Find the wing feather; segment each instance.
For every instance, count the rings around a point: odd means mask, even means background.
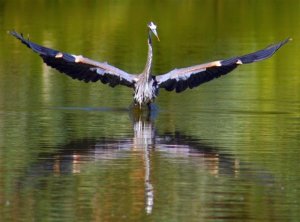
[[[259,61],[266,59],[270,57],[282,46],[288,42],[291,38],[288,38],[283,41],[276,44],[271,45],[261,50],[248,54],[241,56],[235,57],[228,59],[216,61],[198,65],[193,66],[185,68],[175,69],[167,73],[162,75],[156,76],[157,83],[160,88],[164,88],[169,91],[176,90],[176,92],[181,92],[188,88],[193,88],[198,86],[204,83],[212,80],[228,73],[235,69],[238,65],[251,63]]]
[[[130,87],[134,86],[136,76],[119,69],[106,63],[101,63],[84,57],[80,55],[74,55],[62,52],[39,45],[24,38],[23,35],[18,33],[14,31],[11,31],[10,34],[20,40],[24,44],[42,57],[43,61],[49,66],[56,69],[61,72],[66,74],[72,78],[82,81],[89,82],[95,82],[100,80],[103,84],[108,84],[113,87],[117,85],[124,85]]]

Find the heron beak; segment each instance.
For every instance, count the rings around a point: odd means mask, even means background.
[[[158,41],[160,41],[160,40],[157,33],[156,29],[151,29],[154,35],[157,37]]]

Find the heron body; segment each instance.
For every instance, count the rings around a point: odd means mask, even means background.
[[[28,47],[40,55],[45,63],[49,66],[76,79],[87,82],[95,82],[99,81],[112,87],[119,85],[123,85],[134,89],[134,104],[140,107],[145,105],[149,106],[155,99],[158,94],[159,89],[163,88],[169,91],[181,92],[189,88],[191,89],[211,80],[217,78],[230,72],[237,67],[242,64],[252,63],[266,59],[270,57],[282,46],[287,43],[290,39],[288,38],[276,44],[271,45],[261,50],[252,53],[223,60],[219,60],[203,64],[172,70],[165,74],[153,76],[151,72],[153,54],[152,47],[152,34],[154,34],[159,41],[155,23],[151,22],[148,25],[148,51],[146,64],[142,73],[138,75],[130,74],[107,63],[99,62],[86,58],[80,55],[75,55],[63,52],[42,46],[30,41],[29,39],[25,39],[22,34],[12,31],[10,33]]]

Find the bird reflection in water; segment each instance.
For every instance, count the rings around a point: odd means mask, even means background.
[[[156,151],[167,158],[188,158],[196,164],[201,166],[202,169],[206,169],[209,173],[215,176],[221,174],[234,175],[238,175],[239,169],[239,161],[232,156],[222,153],[221,149],[217,148],[195,139],[193,137],[182,134],[180,132],[166,133],[160,135],[156,132],[154,124],[155,114],[155,107],[148,112],[131,112],[130,120],[132,120],[134,133],[133,137],[113,138],[104,137],[100,138],[93,138],[77,139],[58,148],[56,153],[50,154],[43,154],[38,158],[38,162],[31,166],[29,172],[34,173],[34,177],[38,177],[46,173],[59,175],[64,174],[78,174],[83,173],[86,163],[93,161],[113,161],[124,157],[124,151],[134,151],[134,153],[143,154],[143,173],[138,172],[139,176],[143,174],[144,180],[145,210],[147,214],[151,214],[155,203],[155,184],[153,184],[151,170],[153,170],[153,157]]]
[[[154,201],[154,191],[153,186],[151,182],[151,161],[150,150],[154,147],[155,143],[155,132],[154,123],[152,120],[153,116],[152,115],[156,113],[156,109],[151,108],[152,111],[142,111],[141,113],[139,109],[131,111],[131,118],[133,121],[134,136],[133,141],[133,148],[137,149],[142,148],[143,150],[144,156],[145,178],[144,177],[145,185],[145,210],[147,214],[151,214],[153,209]],[[132,109],[136,109],[133,106]]]

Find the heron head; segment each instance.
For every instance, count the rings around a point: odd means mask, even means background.
[[[157,38],[159,42],[161,40],[159,38],[156,30],[157,26],[152,22],[151,21],[148,25],[148,27]]]

